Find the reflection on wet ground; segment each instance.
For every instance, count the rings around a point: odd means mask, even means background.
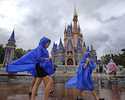
[[[125,100],[125,79],[123,78],[117,79],[119,78],[116,78],[112,79],[108,79],[110,80],[104,79],[95,79],[95,88],[96,92],[100,99],[101,100]],[[1,82],[0,85],[0,100],[30,100],[29,95],[28,97],[29,88],[31,85],[30,81],[25,83],[25,82],[20,83],[22,82]],[[70,95],[65,91],[64,86],[64,84],[63,83],[59,83],[55,85],[55,93],[54,97],[50,97],[50,99],[48,100],[74,100],[73,96],[72,95],[71,93]],[[42,84],[39,89],[37,99],[35,100],[42,100],[43,93]],[[90,99],[90,95],[86,95],[83,100],[93,100],[95,99]]]

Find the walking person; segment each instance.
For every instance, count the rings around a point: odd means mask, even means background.
[[[78,90],[82,96],[86,96],[84,95],[87,90],[87,93],[89,93],[93,95],[96,100],[98,100],[98,96],[97,98],[95,91],[94,90],[94,84],[92,78],[92,73],[96,66],[96,65],[90,55],[90,51],[88,49],[83,56],[83,57],[80,62],[79,65],[79,66],[77,70],[76,75],[67,82],[65,86],[67,88],[74,88]]]
[[[48,81],[45,86],[44,95],[44,100],[48,100],[49,90],[50,90],[53,83],[53,80],[51,76],[50,75],[54,73],[54,65],[51,59],[49,59],[49,54],[47,48],[49,47],[51,40],[46,37],[43,37],[40,41],[38,47],[32,50],[23,56],[19,59],[15,61],[14,61],[6,67],[6,71],[9,73],[14,73],[26,71],[31,73],[34,78],[33,78],[31,90],[31,100],[35,100],[35,96],[37,92],[39,86],[41,82],[41,81],[45,81],[48,80]]]

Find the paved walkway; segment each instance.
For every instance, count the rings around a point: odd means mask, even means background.
[[[0,100],[30,100],[29,95],[28,97],[29,88],[31,85],[32,84],[28,80],[24,79],[26,80],[23,83],[10,81],[10,84],[8,81],[0,82]],[[109,83],[104,82],[104,84],[102,84],[105,78],[101,80],[103,81],[101,82],[100,80],[100,83],[101,85],[98,84],[97,88],[95,88],[97,93],[100,98],[106,98],[103,100],[125,100],[125,84],[121,84],[119,79],[117,80],[120,85],[120,86],[117,85],[119,84],[113,84],[113,85]],[[55,97],[50,97],[49,100],[74,100],[73,97],[74,96],[66,97],[64,86],[64,84],[56,84],[55,89]],[[42,84],[40,88],[39,87],[38,96],[37,95],[36,100],[42,100],[43,94]],[[90,96],[86,96],[84,100],[93,100],[89,98],[91,97]],[[106,84],[111,88],[105,88],[108,86],[102,86]],[[100,77],[105,75],[96,75],[94,76],[98,76]],[[4,79],[4,77],[2,76],[0,77],[3,81]],[[6,76],[5,73],[0,73],[1,74],[5,76]],[[20,80],[22,81],[24,77],[23,76]],[[121,82],[125,80],[123,78]],[[97,78],[96,80],[100,79],[97,77],[96,77]],[[122,86],[124,86],[124,89],[123,87],[119,87]],[[118,76],[121,77],[123,76]],[[25,82],[27,81],[28,81],[29,82]]]

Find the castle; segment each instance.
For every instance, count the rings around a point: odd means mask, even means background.
[[[79,62],[87,48],[90,48],[87,46],[86,48],[86,44],[83,38],[83,36],[81,32],[81,30],[78,20],[78,16],[76,10],[76,8],[74,11],[73,22],[64,29],[64,43],[63,45],[62,41],[60,37],[60,41],[58,46],[55,42],[53,45],[53,47],[51,51],[52,59],[53,60],[55,64],[60,65],[71,66],[75,66],[79,64]],[[90,50],[91,50],[91,54],[95,61],[97,61],[96,51],[94,50],[92,44]]]
[[[81,32],[80,25],[78,23],[78,16],[76,10],[74,10],[73,23],[64,28],[64,43],[63,45],[62,41],[60,37],[60,41],[58,46],[55,42],[53,45],[53,47],[51,51],[52,59],[55,64],[60,65],[71,66],[75,66],[79,64],[79,62],[87,48],[89,48],[88,46],[86,46],[83,36]],[[7,45],[6,43],[5,52],[4,63],[3,61],[4,66],[5,66],[11,62],[13,60],[14,56],[15,46],[16,48],[15,41],[16,43],[15,38],[15,36],[14,29],[9,39]],[[90,50],[91,50],[91,54],[95,61],[96,62],[97,60],[96,51],[94,50],[92,44]]]

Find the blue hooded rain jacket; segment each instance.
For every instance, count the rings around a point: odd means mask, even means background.
[[[54,73],[54,63],[53,65],[52,60],[49,59],[49,55],[48,51],[45,46],[50,40],[46,37],[43,37],[40,41],[38,47],[32,50],[23,56],[19,59],[14,61],[6,67],[6,71],[9,73],[13,73],[22,72],[26,71],[29,72],[34,76],[36,73],[36,68],[35,68],[37,63],[39,63],[41,67],[43,67],[44,70],[50,75]]]
[[[80,62],[79,65],[78,69],[77,70],[76,75],[73,77],[67,82],[66,81],[65,87],[68,88],[76,88],[82,91],[85,90],[93,91],[94,87],[94,86],[92,78],[92,71],[95,69],[96,65],[93,60],[93,59],[90,58],[89,64],[88,64],[86,68],[84,68],[86,61],[90,54],[91,53],[87,50],[83,56],[83,57]]]

